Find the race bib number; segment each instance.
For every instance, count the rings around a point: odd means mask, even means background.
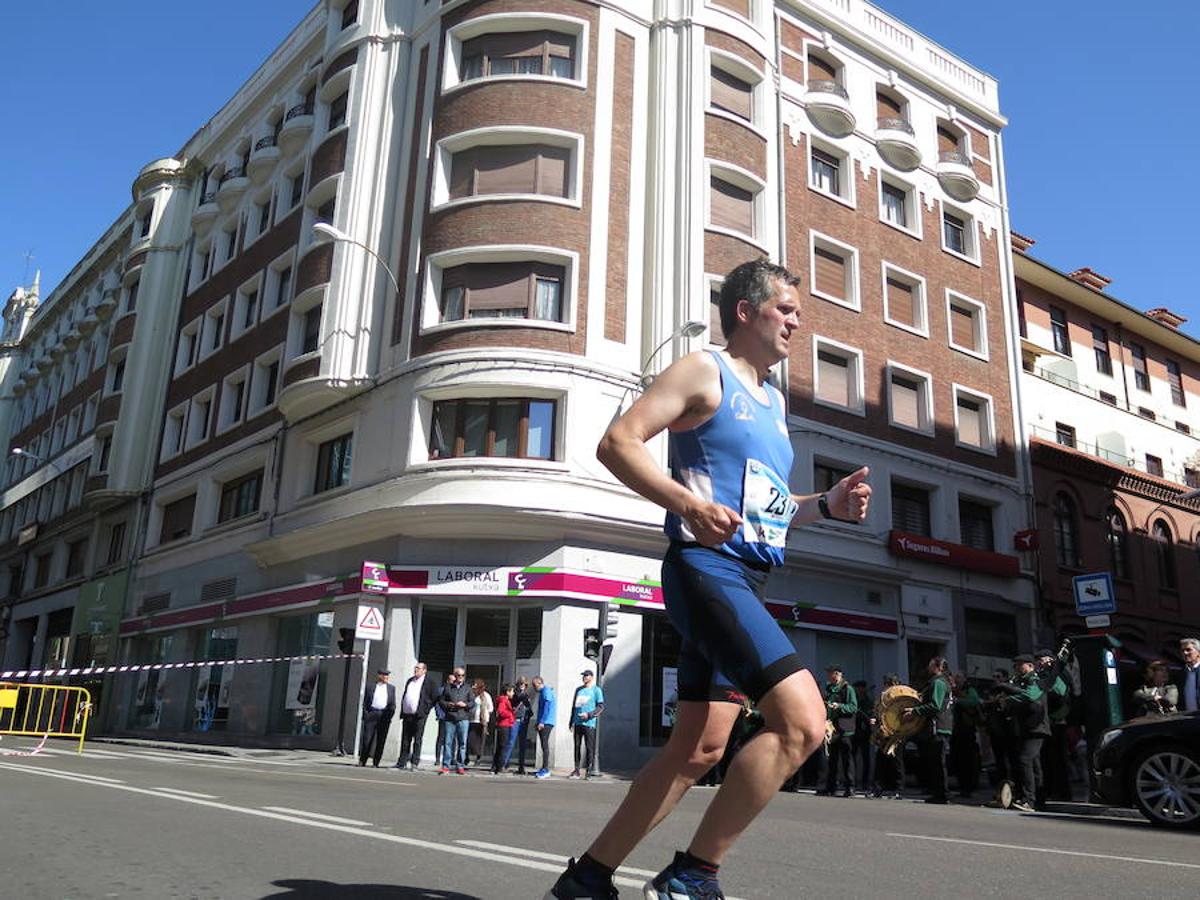
[[[777,548],[784,548],[789,523],[799,508],[792,499],[786,482],[766,464],[752,459],[747,461],[744,472],[742,517],[743,521],[743,539],[748,543],[764,543]]]

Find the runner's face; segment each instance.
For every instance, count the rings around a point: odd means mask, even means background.
[[[777,360],[787,358],[789,341],[793,332],[799,327],[799,295],[796,288],[775,279],[775,295],[751,313],[752,319],[740,327],[751,327]]]

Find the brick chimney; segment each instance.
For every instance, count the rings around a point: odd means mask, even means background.
[[[1180,325],[1186,322],[1187,318],[1179,315],[1165,308],[1160,307],[1151,309],[1146,312],[1146,316],[1158,322],[1174,329],[1178,329]]]
[[[1068,277],[1096,291],[1102,291],[1110,284],[1112,280],[1102,275],[1087,267],[1083,267],[1068,274]]]
[[[1010,230],[1010,240],[1012,248],[1017,251],[1022,253],[1026,251],[1036,243],[1036,240],[1027,236],[1020,234],[1014,230]]]

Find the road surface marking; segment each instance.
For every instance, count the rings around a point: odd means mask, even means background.
[[[507,853],[516,853],[533,858],[553,861],[565,866],[568,856],[531,850],[523,848],[472,840],[454,840],[456,844],[488,850],[494,850]],[[659,872],[624,866],[617,868],[617,871],[628,875],[654,878]]]
[[[216,801],[164,793],[124,784],[111,784],[93,781],[71,773],[64,773],[28,764],[0,762],[0,770],[9,770],[85,783],[95,786],[172,800],[180,802],[341,833],[473,859],[494,862],[547,872],[557,876],[562,870],[561,864],[521,858],[487,851],[375,831],[353,826],[298,817],[257,808],[240,807]],[[620,886],[638,888],[644,887],[644,880],[615,876],[613,881]]]
[[[214,795],[201,793],[163,786],[155,786],[150,789],[157,791],[163,791],[190,797],[213,800],[219,799],[219,795]]]
[[[1157,859],[1122,856],[1079,851],[1008,844],[933,836],[896,833],[888,833],[889,837],[918,840],[923,840],[962,844],[1026,852],[1052,854],[1124,862],[1128,862],[1194,869],[1200,869],[1200,864]]]
[[[372,826],[372,823],[364,821],[323,814],[304,810],[289,808],[269,806],[261,808],[268,811],[301,816],[320,820],[349,825],[366,826]]]
[[[95,775],[72,772],[49,768],[29,766],[27,765],[18,767],[28,770],[33,770],[40,773],[53,774],[62,777],[67,777],[90,782],[98,782],[106,785],[110,784],[115,785],[125,785],[124,781],[118,779]]]

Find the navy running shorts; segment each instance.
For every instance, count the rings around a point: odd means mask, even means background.
[[[766,609],[762,594],[769,571],[700,545],[673,542],[663,560],[662,581],[665,605],[669,620],[682,637],[677,674],[678,696],[681,701],[721,701],[741,703],[745,696],[756,703],[778,683],[804,667],[789,637]]]

